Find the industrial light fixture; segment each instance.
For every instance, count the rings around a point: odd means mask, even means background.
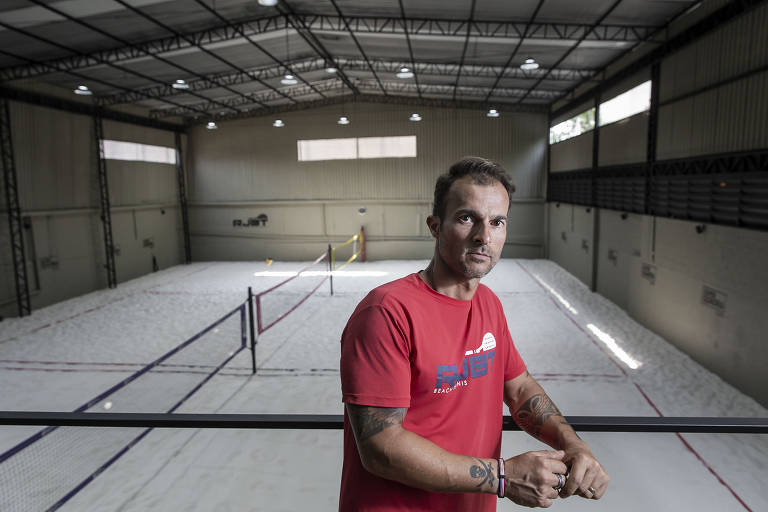
[[[210,130],[214,130],[218,128],[215,122],[213,121],[209,121],[206,126],[206,128]]]
[[[272,125],[274,127],[284,127],[285,125],[285,124],[282,120],[278,119],[274,121]]]
[[[338,119],[337,124],[342,125],[346,125],[350,124],[350,120],[345,116],[340,116],[339,121]]]
[[[175,89],[184,90],[189,89],[189,84],[186,83],[185,80],[181,79],[177,79],[171,86]]]
[[[260,5],[269,7],[274,6],[278,3],[278,0],[258,0],[258,2]]]
[[[283,78],[282,80],[281,78],[281,83],[285,85],[294,85],[298,83],[297,79],[292,75],[290,74],[285,74]]]
[[[339,69],[332,64],[329,64],[326,68],[326,72],[330,74],[335,74],[338,70]]]
[[[488,110],[487,117],[494,118],[496,118],[500,116],[500,114],[497,109],[492,108]]]
[[[92,92],[87,86],[83,85],[78,85],[76,89],[74,91],[75,94],[82,95],[90,95],[94,94]]]
[[[520,65],[520,69],[528,71],[529,70],[534,70],[539,68],[539,64],[532,58],[527,58],[524,62],[524,63]]]
[[[422,118],[419,113],[414,113],[409,117],[409,121],[417,122],[422,120]]]
[[[407,67],[401,67],[399,71],[400,72],[395,73],[397,78],[406,79],[412,78],[415,74]]]

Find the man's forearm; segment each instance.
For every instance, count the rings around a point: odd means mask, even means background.
[[[531,382],[526,387],[524,392],[519,398],[515,404],[509,404],[510,412],[518,425],[522,429],[543,442],[556,449],[565,449],[569,443],[581,441],[580,439],[568,422],[540,385],[531,378]]]
[[[458,493],[475,492],[496,493],[498,488],[498,463],[495,459],[479,458],[451,453],[420,436],[402,428],[397,434],[393,435],[382,452],[368,453],[368,463],[365,468],[381,477],[394,480],[407,485],[435,492],[454,492]]]
[[[498,488],[498,464],[497,460],[456,454],[445,450],[434,443],[402,427],[401,423],[405,413],[405,409],[397,409],[355,406],[348,405],[349,416],[355,433],[361,461],[366,469],[373,474],[414,487],[435,492],[453,492],[462,493],[473,492],[496,493]]]

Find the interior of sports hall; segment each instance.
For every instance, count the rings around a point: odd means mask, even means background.
[[[464,156],[479,156],[501,164],[514,182],[501,258],[483,281],[501,301],[511,336],[526,364],[612,477],[605,497],[556,499],[552,509],[574,511],[764,511],[768,509],[768,81],[768,0],[4,0],[0,7],[0,389],[0,511],[338,511],[343,449],[340,337],[356,305],[375,287],[427,268],[436,246],[428,225],[436,179]],[[548,447],[519,429],[505,409],[502,457]],[[515,510],[516,503],[498,499],[498,510]]]

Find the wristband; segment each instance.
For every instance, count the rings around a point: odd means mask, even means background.
[[[498,473],[499,485],[497,494],[499,498],[505,498],[505,474],[504,459],[499,457],[498,462]]]

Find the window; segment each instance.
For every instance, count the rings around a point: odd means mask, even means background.
[[[168,147],[142,144],[130,142],[109,140],[102,140],[105,159],[130,161],[151,162],[171,164],[176,164],[176,149]]]
[[[601,126],[621,120],[636,114],[650,109],[651,81],[647,81],[601,104],[599,112],[599,125]]]
[[[391,137],[374,137],[352,138],[305,140],[297,140],[298,161],[314,161],[348,159],[395,158],[416,157],[416,136],[395,136]]]
[[[400,136],[398,137],[367,137],[358,139],[358,154],[359,158],[382,158],[393,157],[397,158],[410,157],[416,157],[416,136]]]
[[[554,144],[579,135],[595,128],[595,111],[594,107],[554,126],[550,128],[549,137],[549,143]]]
[[[298,161],[305,161],[336,160],[341,159],[357,159],[357,153],[356,138],[340,138],[338,139],[298,140]]]

